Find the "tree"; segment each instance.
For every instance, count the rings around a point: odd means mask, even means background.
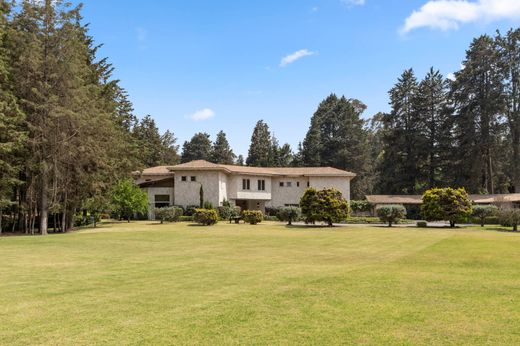
[[[129,223],[133,214],[140,213],[145,214],[148,209],[148,199],[147,194],[143,191],[131,180],[121,180],[114,188],[112,192],[112,203],[115,211],[119,216],[121,218],[126,218]]]
[[[503,209],[498,212],[499,219],[502,226],[508,227],[512,227],[514,232],[518,231],[518,226],[520,223],[520,209],[512,208],[506,208],[508,209]]]
[[[424,218],[428,221],[450,221],[450,227],[454,227],[456,222],[461,222],[467,219],[472,214],[472,205],[468,195],[464,188],[452,189],[454,188],[433,188],[425,192],[422,199],[421,212]]]
[[[503,86],[503,94],[505,102],[505,113],[509,130],[511,151],[509,168],[512,185],[514,192],[520,192],[520,29],[515,30],[511,29],[504,35],[498,33],[495,39],[498,49],[501,75]]]
[[[236,165],[243,166],[245,165],[245,163],[243,155],[239,154],[236,161]]]
[[[387,222],[390,228],[394,223],[398,223],[400,220],[405,218],[407,213],[405,207],[402,205],[381,205],[376,208],[376,213],[382,222]]]
[[[474,207],[473,205],[473,210],[472,215],[476,217],[480,220],[480,223],[481,227],[484,227],[486,219],[487,218],[496,215],[498,211],[497,207],[493,205],[475,205]]]
[[[366,190],[371,188],[367,186],[370,161],[369,153],[368,132],[365,127],[366,121],[360,117],[366,108],[362,102],[344,97],[339,98],[332,94],[322,101],[311,119],[311,125],[304,140],[301,155],[304,166],[330,166],[356,172],[358,176],[353,182],[352,193],[356,198],[363,198]]]
[[[290,207],[283,207],[278,210],[277,217],[281,220],[279,221],[284,221],[288,222],[288,225],[292,225],[293,220],[294,221],[298,221],[300,218],[302,213],[300,208]]]
[[[25,128],[25,116],[21,111],[12,90],[11,73],[8,58],[6,30],[0,31],[0,235],[2,232],[2,221],[4,209],[14,204],[13,197],[13,192],[16,186],[20,184],[19,175],[22,165],[22,152],[27,136],[27,132]],[[4,28],[7,24],[7,16],[10,11],[10,4],[1,0],[0,5],[0,28]]]
[[[179,162],[179,158],[177,153],[178,148],[174,134],[168,130],[162,136],[153,118],[149,115],[146,115],[133,129],[133,135],[136,139],[139,150],[140,162],[146,167],[151,167],[161,165],[173,165]]]
[[[431,67],[426,76],[419,84],[415,102],[415,106],[419,123],[420,136],[422,137],[419,159],[420,159],[419,166],[421,180],[419,184],[428,188],[437,187],[448,183],[450,172],[450,166],[452,143],[452,111],[449,99],[449,82],[438,72]]]
[[[471,193],[495,193],[503,170],[502,163],[507,161],[499,158],[503,152],[500,141],[503,136],[503,127],[501,123],[501,116],[505,109],[504,104],[503,91],[499,54],[493,39],[486,34],[474,39],[466,53],[466,57],[463,63],[463,69],[455,73],[455,80],[452,84],[452,97],[454,101],[455,115],[455,145],[457,149],[456,158],[453,169],[460,173],[454,183],[466,187]],[[471,160],[466,159],[471,156]]]
[[[271,166],[272,162],[271,153],[272,155],[272,139],[269,127],[263,120],[259,120],[254,128],[253,133],[251,138],[251,142],[246,163],[248,166],[267,167]]]
[[[234,163],[236,156],[233,152],[226,137],[226,134],[221,130],[217,135],[212,149],[211,156],[211,162],[219,164],[224,164],[231,165]]]
[[[344,199],[340,191],[332,188],[328,189],[318,190],[311,188],[306,190],[300,202],[301,209],[306,218],[307,222],[323,221],[327,222],[328,226],[332,227],[334,222],[340,222],[348,219],[350,212],[348,201]]]
[[[186,141],[183,145],[181,160],[182,163],[189,162],[195,160],[204,160],[208,161],[211,159],[212,145],[209,134],[199,132],[192,137],[190,141]]]
[[[418,82],[412,69],[408,69],[402,74],[393,88],[389,92],[390,98],[391,112],[384,115],[383,122],[384,126],[383,137],[383,156],[378,168],[380,180],[379,189],[388,193],[397,193],[412,194],[419,191],[418,181],[420,177],[420,169],[419,165],[423,140],[421,136],[415,103],[418,91]]]

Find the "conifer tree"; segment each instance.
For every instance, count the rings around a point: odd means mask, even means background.
[[[212,145],[210,139],[210,135],[206,133],[196,133],[191,139],[190,141],[186,141],[183,145],[181,160],[183,163],[195,160],[205,160],[209,161],[211,159]]]
[[[251,138],[251,142],[246,163],[248,166],[267,167],[272,164],[272,160],[271,156],[273,144],[271,134],[269,130],[269,126],[262,120],[257,122],[255,127]]]
[[[233,152],[230,146],[225,133],[221,130],[217,135],[212,149],[211,156],[211,162],[219,164],[226,164],[230,165],[234,163],[236,156]]]

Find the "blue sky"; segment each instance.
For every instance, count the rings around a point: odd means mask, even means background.
[[[153,115],[162,131],[173,130],[181,145],[197,131],[206,131],[213,136],[223,128],[236,153],[247,154],[251,133],[257,120],[264,118],[281,143],[289,142],[294,150],[307,131],[310,118],[321,100],[331,93],[359,99],[368,106],[365,117],[389,109],[387,93],[404,69],[412,67],[421,78],[432,65],[446,75],[459,69],[466,50],[473,37],[499,29],[504,31],[520,24],[520,1],[516,0],[301,0],[295,1],[167,0],[85,0],[83,14],[97,43],[104,44],[99,56],[107,56],[116,68],[115,76],[128,91],[138,116]]]

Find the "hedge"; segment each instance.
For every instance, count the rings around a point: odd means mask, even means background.
[[[193,219],[196,223],[207,226],[216,224],[218,222],[218,218],[217,211],[213,209],[206,209],[198,208],[200,209],[195,209],[194,216],[193,214]]]

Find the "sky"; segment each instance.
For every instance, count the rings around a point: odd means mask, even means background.
[[[98,57],[107,57],[116,69],[114,75],[128,92],[138,117],[151,114],[163,132],[168,129],[174,133],[180,146],[196,132],[208,132],[214,140],[217,131],[224,130],[235,153],[247,155],[252,131],[257,121],[263,119],[281,143],[288,143],[295,149],[307,132],[312,115],[321,101],[331,93],[361,100],[368,107],[363,116],[367,118],[380,111],[389,111],[388,92],[404,69],[413,68],[420,79],[433,66],[447,76],[460,69],[466,50],[473,38],[520,25],[520,0],[242,0],[84,0],[83,17],[98,44],[103,44]]]

